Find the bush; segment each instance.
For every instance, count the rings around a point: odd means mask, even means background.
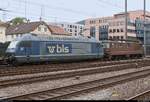
[[[5,43],[0,43],[0,57],[4,56],[5,54],[5,52],[7,48],[10,43],[11,42],[7,42]]]

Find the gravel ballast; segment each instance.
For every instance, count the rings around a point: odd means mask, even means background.
[[[41,90],[41,91],[45,90],[50,89],[61,87],[78,83],[86,82],[86,81],[99,79],[102,78],[111,77],[111,76],[123,74],[139,70],[145,69],[149,69],[150,67],[146,67],[144,68],[140,68],[130,69],[119,71],[96,74],[84,76],[78,76],[81,78],[77,79],[75,77],[71,78],[55,80],[46,81],[38,82],[30,84],[21,85],[9,87],[0,89],[0,99],[2,98],[6,98],[11,96],[15,96],[23,94],[26,94],[32,92],[36,92]],[[98,101],[101,96],[101,99],[117,99],[116,97],[118,94],[119,92],[119,96],[123,94],[120,93],[124,91],[127,92],[124,90],[133,89],[129,87],[131,86],[126,83],[124,86],[123,85],[120,86],[120,85],[115,87],[113,87],[109,89],[103,90],[99,92],[96,94],[94,93],[93,95],[89,94],[89,96],[92,96],[92,99],[96,100],[97,98],[95,97],[98,97]],[[87,95],[83,95],[85,96],[80,98],[79,97],[76,99],[86,99],[87,98],[83,98]],[[135,84],[136,83],[129,82],[132,84],[135,86],[136,85]],[[99,95],[100,96],[95,96],[95,95]],[[122,89],[122,91],[118,91],[120,90]],[[71,99],[75,99],[77,98],[73,98]],[[138,85],[140,84],[136,84],[137,86]],[[115,91],[116,93],[113,92]],[[150,81],[149,79],[148,83],[149,81]],[[122,88],[121,86],[122,86],[123,86]],[[150,85],[149,83],[148,84]]]
[[[122,84],[116,85],[116,86],[101,90],[96,92],[92,92],[87,94],[81,95],[78,97],[73,97],[68,100],[124,100],[129,99],[129,98],[145,91],[150,90],[150,76],[147,76],[149,77],[139,79],[132,81]]]

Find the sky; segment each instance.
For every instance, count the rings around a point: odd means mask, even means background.
[[[120,12],[124,12],[124,1],[126,0],[0,0],[0,8],[1,8],[9,11],[6,12],[0,11],[0,20],[8,21],[16,17],[25,17],[31,20],[32,21],[38,21],[41,15],[44,21],[51,22],[69,22],[73,23],[79,21],[90,18],[94,18],[108,16],[112,16],[112,15]],[[128,0],[128,11],[132,10],[136,10],[143,9],[143,1],[145,0]],[[146,10],[149,11],[150,11],[150,0],[146,0]]]

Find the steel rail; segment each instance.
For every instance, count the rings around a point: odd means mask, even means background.
[[[49,89],[51,90],[47,89],[42,91],[36,92],[25,94],[14,96],[6,97],[2,99],[4,100],[52,100],[65,99],[75,95],[84,93],[87,92],[85,93],[95,90],[96,92],[97,88],[100,89],[107,88],[115,85],[118,84],[124,83],[130,81],[141,78],[145,77],[150,75],[150,69],[147,70],[139,71],[137,71],[125,74],[115,76],[102,79],[99,79],[91,81],[81,83],[67,86],[63,87],[56,88],[54,89]]]
[[[145,97],[148,93],[149,97],[150,97],[150,90],[146,90],[148,91],[145,91],[141,93],[131,97],[125,100],[149,100],[150,98],[148,99],[145,99]]]
[[[138,68],[137,67],[136,63],[132,63],[128,64],[114,65],[102,67],[86,68],[75,70],[60,71],[56,72],[39,73],[39,74],[22,75],[16,76],[11,76],[11,78],[7,76],[8,77],[1,77],[0,80],[0,88],[4,88],[5,87],[23,84],[41,81],[52,80],[60,79],[65,78],[73,77],[78,76],[83,76],[93,74],[108,72],[113,71],[117,71],[134,68]]]
[[[43,65],[39,65],[35,66],[35,65],[28,66],[12,67],[4,67],[0,68],[0,76],[7,76],[25,74],[30,74],[37,73],[46,72],[59,71],[64,70],[79,69],[90,67],[98,67],[103,66],[114,65],[119,64],[134,63],[134,62],[141,66],[143,62],[144,63],[146,63],[148,64],[146,65],[150,65],[150,63],[148,63],[146,62],[149,62],[150,60],[147,60],[140,59],[136,60],[131,60],[119,61],[103,62],[96,61],[94,62],[73,63],[69,64],[70,63],[64,64],[53,64]]]

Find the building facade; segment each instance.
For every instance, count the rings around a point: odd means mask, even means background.
[[[128,15],[127,31],[127,36],[125,33],[125,13],[119,13],[109,17],[96,18],[92,18],[85,20],[85,30],[83,34],[86,36],[90,36],[94,37],[98,40],[116,39],[135,39],[139,38],[138,39],[143,41],[143,29],[144,25],[143,20],[144,19],[143,12],[142,10],[138,10],[134,11],[129,11],[127,15]],[[150,12],[146,12],[146,17],[147,21],[150,21]]]
[[[6,27],[5,23],[0,22],[0,42],[4,43],[6,40],[6,34],[5,36]]]
[[[67,32],[68,32],[73,36],[79,36],[81,33],[82,35],[82,33],[84,29],[84,25],[83,24],[69,23],[64,22],[66,23],[63,22],[61,23],[53,23],[53,24],[61,27]]]

